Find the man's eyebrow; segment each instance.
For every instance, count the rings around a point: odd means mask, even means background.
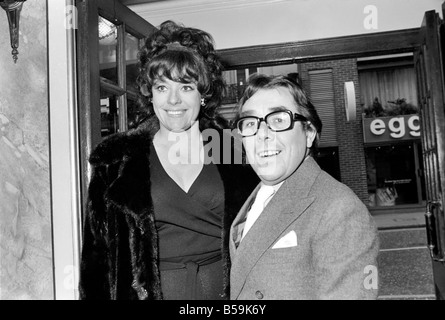
[[[269,113],[272,112],[279,111],[283,111],[290,110],[287,107],[283,106],[274,106],[276,107],[271,107],[268,109]],[[254,110],[248,110],[250,111],[245,111],[240,113],[240,117],[249,116],[255,116],[255,114]]]
[[[270,113],[271,112],[278,111],[283,111],[290,110],[287,107],[283,106],[277,106],[269,108]]]

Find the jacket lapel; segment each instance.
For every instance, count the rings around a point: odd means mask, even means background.
[[[320,169],[313,158],[308,158],[292,176],[288,178],[268,204],[258,219],[244,238],[236,250],[233,259],[232,268],[233,280],[231,284],[232,288],[232,292],[231,298],[236,299],[239,295],[250,272],[255,265],[267,249],[270,248],[291,223],[292,224],[311,204],[316,198],[309,195],[309,191],[316,178],[320,171]]]
[[[248,211],[255,198],[258,191],[260,187],[260,183],[257,186],[244,203],[235,219],[234,220],[230,229],[229,249],[230,249],[231,256],[235,256],[237,248],[236,243],[236,239],[237,241],[240,225],[240,224],[246,217]]]

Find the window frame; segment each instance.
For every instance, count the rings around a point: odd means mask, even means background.
[[[96,145],[102,141],[101,129],[100,96],[101,88],[112,93],[119,94],[119,104],[121,108],[119,119],[120,131],[124,131],[128,128],[127,121],[127,98],[137,99],[137,93],[126,88],[125,37],[125,31],[139,39],[141,45],[150,34],[158,29],[117,0],[76,0],[76,6],[78,11],[77,48],[77,60],[79,116],[79,128],[80,158],[82,177],[82,198],[83,204],[87,197],[87,190],[91,169],[88,162],[88,157]],[[117,27],[118,40],[117,49],[117,60],[118,84],[111,83],[100,78],[99,59],[99,39],[98,28],[99,16],[113,22]]]

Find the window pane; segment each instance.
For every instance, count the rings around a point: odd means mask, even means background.
[[[99,54],[100,76],[109,80],[116,84],[118,83],[117,76],[117,30],[116,25],[102,17],[99,16]]]
[[[296,64],[284,64],[286,65],[267,66],[258,68],[258,72],[263,74],[272,75],[286,75],[290,77],[294,77],[297,80],[296,78],[298,74],[298,65]]]
[[[135,99],[131,98],[132,99],[127,99],[127,115],[128,129],[136,128],[138,124],[144,119],[147,114],[147,111],[142,109],[136,101]]]
[[[315,158],[320,167],[327,172],[332,176],[339,181],[341,181],[340,168],[339,160],[338,147],[328,147],[324,148],[320,148],[317,153]]]
[[[118,96],[108,92],[101,88],[101,97],[100,101],[101,113],[101,133],[102,137],[118,132],[119,126],[119,115]]]
[[[418,112],[417,103],[417,93],[415,72],[413,66],[403,67],[365,70],[359,72],[360,94],[366,116],[371,117],[391,116],[405,114],[413,114]]]
[[[367,169],[368,191],[370,198],[369,206],[389,206],[418,203],[419,202],[417,190],[416,169],[414,155],[413,144],[402,145],[392,145],[373,147],[369,147],[365,149]]]
[[[276,75],[283,74],[292,77],[298,81],[298,64],[287,64],[285,65],[281,65],[262,67],[253,66],[253,67],[224,71],[223,76],[227,85],[227,89],[223,99],[222,105],[219,111],[222,116],[233,123],[237,113],[237,103],[242,95],[245,88],[248,77],[255,73],[260,73],[270,75]]]
[[[334,84],[334,77],[332,69],[324,69],[322,70],[311,70],[308,72],[309,82],[309,91],[312,103],[315,107],[323,124],[323,133],[320,139],[320,147],[337,146],[338,144],[337,135],[335,110],[336,106]]]
[[[125,33],[125,52],[126,66],[127,80],[126,78],[127,84],[127,89],[136,92],[136,79],[138,72],[138,64],[137,66],[138,59],[139,43],[139,39],[128,33]]]

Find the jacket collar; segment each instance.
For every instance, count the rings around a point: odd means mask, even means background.
[[[150,149],[154,135],[158,129],[157,121],[146,121],[136,129],[112,136],[101,143],[92,155],[90,160],[93,164],[97,163],[106,167],[108,171],[114,171],[113,180],[106,191],[105,197],[109,202],[117,207],[123,212],[133,217],[142,233],[146,227],[144,220],[149,217],[152,206],[152,202],[150,192],[150,161],[149,163]]]

